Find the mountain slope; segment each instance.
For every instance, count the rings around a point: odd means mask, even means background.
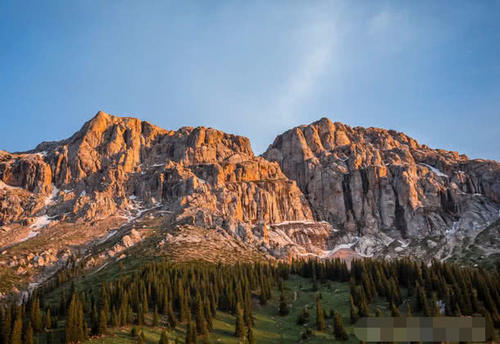
[[[435,258],[443,258],[451,254],[463,236],[474,236],[499,216],[498,211],[500,199],[500,164],[494,161],[472,160],[455,152],[433,149],[419,143],[402,133],[376,128],[353,128],[324,118],[309,125],[297,127],[279,135],[263,156],[269,160],[279,162],[283,171],[290,179],[295,180],[310,203],[317,220],[327,221],[344,232],[348,240],[361,239],[353,246],[365,254],[386,254],[388,246],[393,245],[397,251],[422,257],[427,249]]]
[[[500,164],[492,161],[472,160],[457,153],[431,149],[400,133],[374,128],[353,128],[324,119],[307,126],[294,128],[279,136],[262,157],[254,156],[247,138],[204,127],[166,130],[134,118],[113,116],[100,112],[67,140],[42,143],[32,151],[21,153],[0,152],[0,272],[12,282],[2,284],[2,291],[12,291],[14,285],[24,289],[43,281],[73,258],[89,268],[125,258],[129,255],[168,256],[178,260],[230,261],[300,257],[341,257],[350,259],[358,255],[394,256],[410,254],[422,258],[446,258],[461,254],[463,242],[473,246],[475,235],[498,218],[500,197]]]

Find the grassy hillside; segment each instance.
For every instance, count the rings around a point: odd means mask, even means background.
[[[265,306],[261,306],[256,298],[253,303],[256,342],[265,344],[286,343],[297,343],[307,327],[312,327],[314,336],[302,342],[314,344],[334,341],[333,330],[333,320],[327,317],[327,330],[320,332],[315,330],[315,297],[319,292],[322,297],[322,306],[328,316],[331,310],[335,310],[343,314],[344,325],[349,326],[349,283],[328,282],[320,286],[319,291],[313,291],[312,280],[293,275],[285,283],[285,292],[287,301],[290,306],[290,313],[286,316],[278,316],[279,290],[273,290],[273,297]],[[219,343],[238,344],[238,339],[234,337],[235,321],[235,316],[219,311],[214,322],[214,329],[210,336],[211,342]],[[135,343],[136,339],[130,336],[131,326],[120,328],[110,329],[110,334],[106,336],[89,340],[88,343]],[[164,328],[158,327],[142,326],[147,343],[157,343]],[[184,342],[185,326],[181,325],[174,331],[166,331],[169,337],[175,344],[175,338],[180,342]],[[305,325],[297,325],[297,319],[303,307],[308,307],[311,321]],[[349,340],[343,343],[356,343],[360,342],[351,334]],[[148,314],[147,324],[151,324],[152,314]],[[347,332],[352,333],[349,327]]]

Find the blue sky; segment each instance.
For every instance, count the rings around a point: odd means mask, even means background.
[[[500,1],[267,1],[104,1],[50,0],[42,1],[0,0],[0,149],[18,151],[32,148],[41,141],[62,139],[71,135],[100,109],[112,114],[136,116],[168,129],[203,125],[250,137],[255,153],[262,153],[280,132],[300,124],[309,123],[324,116],[354,126],[373,126],[399,130],[432,147],[456,150],[469,156],[500,160]]]

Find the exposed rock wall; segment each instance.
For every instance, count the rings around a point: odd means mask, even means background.
[[[324,118],[310,125],[297,127],[278,136],[274,142],[263,155],[268,160],[278,162],[286,175],[296,182],[310,203],[317,220],[325,220],[336,226],[358,235],[373,234],[382,231],[396,231],[404,238],[414,238],[442,234],[456,221],[463,216],[471,216],[471,221],[483,227],[496,217],[500,193],[500,164],[494,161],[470,160],[464,155],[453,152],[432,149],[403,134],[390,130],[372,128],[350,127]],[[472,215],[465,209],[475,209]]]

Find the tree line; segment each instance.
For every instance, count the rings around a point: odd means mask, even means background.
[[[390,261],[367,259],[353,261],[349,270],[345,262],[336,260],[302,260],[289,263],[262,263],[229,265],[202,263],[175,263],[166,261],[147,263],[137,271],[126,276],[103,282],[97,289],[79,290],[70,282],[80,268],[74,262],[57,275],[57,281],[38,289],[26,300],[19,304],[12,303],[0,308],[0,344],[33,344],[38,338],[46,343],[74,343],[83,341],[90,336],[99,336],[108,333],[109,328],[133,325],[132,334],[138,342],[144,341],[144,334],[139,330],[143,325],[156,326],[162,325],[168,329],[174,329],[181,324],[186,327],[185,344],[207,343],[218,310],[235,316],[234,335],[242,342],[255,343],[252,303],[258,302],[264,306],[272,297],[272,290],[277,287],[280,292],[278,315],[286,316],[289,311],[283,285],[292,273],[312,280],[312,290],[318,290],[321,283],[332,281],[350,283],[350,318],[353,323],[361,317],[382,315],[379,309],[373,315],[369,308],[376,298],[385,298],[390,306],[391,316],[399,316],[403,303],[409,316],[412,312],[428,316],[482,315],[486,317],[490,339],[495,337],[494,327],[500,327],[500,278],[498,272],[466,267],[435,261],[430,264],[404,259]],[[316,330],[325,331],[326,317],[332,320],[333,333],[339,341],[348,338],[340,313],[324,314],[319,294],[316,303]],[[58,303],[45,300],[45,295],[62,285]],[[296,323],[303,324],[311,317],[307,310],[303,310]],[[168,343],[168,335],[163,331],[159,343]],[[153,315],[147,320],[146,314]]]

